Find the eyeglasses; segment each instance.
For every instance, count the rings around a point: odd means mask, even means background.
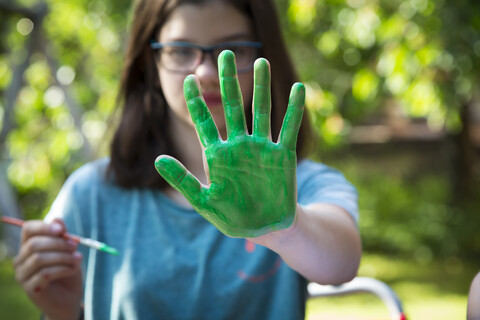
[[[247,72],[252,68],[254,61],[259,56],[259,50],[262,46],[261,42],[242,41],[218,43],[212,46],[202,46],[187,42],[175,41],[177,42],[160,43],[152,40],[150,44],[152,49],[159,52],[157,57],[164,68],[170,71],[180,73],[186,73],[193,72],[204,60],[206,54],[210,55],[216,67],[219,54],[224,50],[231,50],[235,55],[236,64],[238,73]]]

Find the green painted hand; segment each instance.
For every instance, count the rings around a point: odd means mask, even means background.
[[[270,138],[270,112],[271,104],[269,63],[264,59],[258,59],[254,66],[254,91],[253,98],[254,110],[252,135],[248,135],[246,130],[244,110],[233,53],[225,50],[219,57],[219,75],[222,100],[224,108],[228,139],[224,142],[220,137],[211,115],[204,101],[194,76],[188,76],[184,83],[184,93],[188,108],[200,140],[204,148],[205,156],[208,165],[209,185],[203,185],[176,159],[163,155],[157,158],[155,164],[158,171],[170,185],[181,193],[201,215],[226,235],[234,237],[256,237],[272,231],[288,228],[294,221],[295,217],[297,196],[296,177],[296,143],[303,112],[306,91],[301,83],[294,84],[291,91],[289,103],[278,142],[274,143]]]

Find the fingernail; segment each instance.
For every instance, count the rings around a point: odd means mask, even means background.
[[[76,261],[80,261],[82,258],[82,254],[79,252],[77,251],[73,253],[73,256]]]
[[[77,242],[74,241],[69,239],[68,241],[67,239],[67,245],[70,251],[71,249],[72,251],[76,249],[78,245]]]
[[[50,228],[51,232],[52,232],[56,234],[60,233],[62,230],[62,226],[57,223],[52,223],[50,226]]]

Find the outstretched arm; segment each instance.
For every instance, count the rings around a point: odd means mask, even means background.
[[[358,229],[350,215],[343,209],[335,205],[318,203],[303,207],[297,204],[296,218],[295,223],[288,229],[273,232],[249,240],[259,244],[265,246],[278,253],[287,264],[309,280],[323,284],[330,284],[335,285],[352,280],[356,275],[361,256],[361,243]]]
[[[188,76],[185,80],[184,89],[187,105],[204,151],[207,164],[208,186],[201,183],[177,160],[166,155],[158,157],[155,164],[158,171],[170,185],[184,195],[197,212],[228,236],[248,238],[279,253],[286,263],[310,280],[326,284],[340,283],[352,279],[356,273],[361,255],[360,242],[357,227],[346,211],[337,206],[319,203],[303,207],[297,204],[296,165],[296,142],[303,113],[305,98],[305,87],[299,83],[293,85],[283,125],[277,142],[271,141],[270,126],[270,74],[268,61],[259,58],[254,65],[253,131],[250,136],[246,130],[244,109],[237,77],[233,53],[225,50],[219,57],[219,77],[228,138],[222,141],[202,96],[198,82],[194,76]]]

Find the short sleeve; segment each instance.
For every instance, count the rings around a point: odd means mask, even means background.
[[[101,159],[86,164],[81,167],[71,174],[62,187],[43,221],[49,223],[56,218],[61,218],[64,222],[68,233],[83,237],[96,239],[94,234],[95,230],[92,226],[96,223],[93,219],[96,206],[95,195],[104,176],[105,167],[107,163],[105,159]],[[78,246],[77,250],[81,252],[83,256],[82,263],[82,270],[86,270],[89,263],[91,250],[85,246]],[[85,274],[84,275],[84,281],[86,281]]]
[[[326,165],[309,160],[304,160],[299,163],[297,170],[298,203],[301,205],[307,205],[315,203],[326,203],[336,205],[346,210],[352,217],[357,224],[359,219],[358,208],[358,194],[356,189],[344,176],[341,172]]]
[[[92,237],[91,225],[95,221],[91,221],[96,204],[95,200],[95,196],[98,189],[103,180],[105,167],[108,164],[105,158],[89,163],[79,168],[68,178],[57,196],[44,220],[50,222],[56,218],[62,219],[67,227],[67,231],[74,234],[85,237]]]
[[[50,223],[56,218],[62,219],[66,226],[68,232],[79,235],[83,234],[82,224],[79,220],[81,214],[77,198],[76,199],[75,184],[76,179],[75,173],[71,176],[70,176],[62,187],[59,193],[53,203],[48,213],[44,219],[45,222]]]

